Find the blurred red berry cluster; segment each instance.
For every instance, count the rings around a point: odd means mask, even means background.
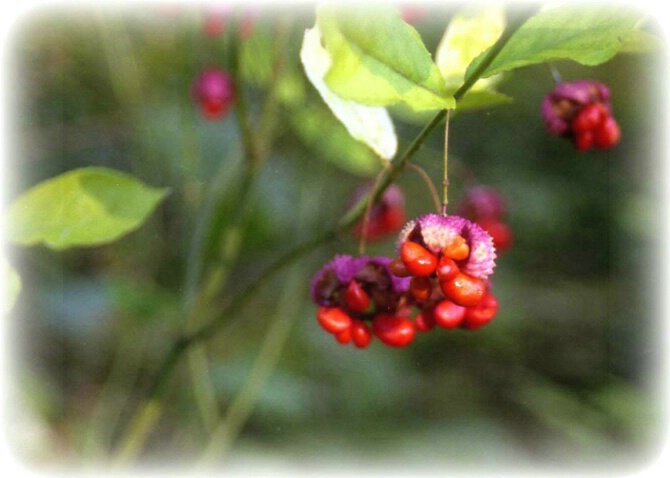
[[[212,121],[222,118],[226,115],[234,103],[236,98],[235,86],[232,76],[226,71],[216,68],[210,68],[203,71],[196,79],[192,87],[191,96],[205,118]]]
[[[619,125],[611,114],[610,91],[603,83],[593,80],[579,80],[571,82],[560,82],[554,90],[545,96],[542,103],[542,116],[547,131],[551,134],[570,138],[577,150],[584,151],[592,148],[605,149],[613,147],[620,141],[621,133]]]
[[[467,218],[476,223],[491,235],[498,256],[505,253],[511,248],[513,241],[513,235],[512,231],[505,221],[507,208],[505,199],[499,191],[492,187],[484,185],[477,185],[467,189],[463,198],[456,208],[456,214]]]

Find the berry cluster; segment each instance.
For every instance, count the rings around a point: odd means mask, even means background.
[[[611,113],[610,92],[606,86],[598,81],[588,80],[579,80],[572,82],[563,82],[558,84],[555,89],[544,98],[542,104],[542,114],[545,126],[551,134],[570,138],[577,150],[584,151],[594,147],[600,149],[608,149],[618,144],[621,134],[619,126]]]
[[[379,201],[372,206],[369,211],[367,224],[364,225],[363,220],[356,224],[353,231],[355,236],[359,238],[363,236],[363,229],[365,225],[365,238],[370,241],[375,241],[383,239],[392,234],[397,234],[406,221],[405,204],[405,199],[402,190],[396,185],[392,183],[383,193]],[[353,198],[353,203],[356,203],[370,191],[371,185],[365,185],[356,191]]]
[[[193,85],[191,92],[193,99],[199,107],[201,112],[206,119],[213,121],[221,118],[226,115],[235,101],[236,95],[234,83],[230,74],[225,71],[215,68],[211,68],[204,71],[198,76]]]
[[[389,268],[390,259],[386,257],[378,257],[338,255],[321,269],[314,277],[311,288],[312,299],[319,305],[317,312],[317,321],[326,331],[333,334],[338,342],[344,345],[353,342],[356,347],[365,348],[371,343],[373,333],[389,346],[403,346],[408,344],[414,339],[414,327],[407,317],[408,313],[404,300],[410,280],[393,276]]]
[[[491,187],[483,185],[478,185],[472,187],[467,190],[462,200],[456,208],[457,214],[466,218],[476,223],[491,235],[493,240],[496,252],[499,256],[509,250],[513,242],[513,234],[509,226],[505,223],[506,205],[504,198],[497,190]]]
[[[428,214],[408,223],[400,234],[398,246],[399,258],[392,261],[390,267],[396,276],[410,278],[409,293],[414,303],[420,310],[414,322],[418,330],[427,332],[437,325],[443,328],[462,328],[472,330],[482,327],[493,319],[498,309],[498,302],[492,292],[489,277],[493,272],[496,255],[492,237],[478,225],[460,216],[446,216],[435,214]]]
[[[492,292],[489,277],[494,270],[496,254],[491,236],[478,225],[462,217],[428,214],[406,224],[399,236],[398,258],[338,255],[318,272],[313,279],[311,290],[312,298],[319,307],[316,314],[318,323],[342,344],[354,343],[359,348],[368,347],[374,335],[386,346],[403,347],[408,345],[415,339],[416,331],[427,332],[437,326],[448,329],[459,328],[474,330],[490,322],[498,311],[498,302]]]

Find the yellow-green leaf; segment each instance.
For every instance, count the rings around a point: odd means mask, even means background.
[[[346,128],[350,135],[355,139],[367,145],[387,164],[394,157],[397,150],[397,139],[392,121],[386,109],[378,106],[365,106],[350,100],[344,100],[332,92],[322,79],[332,64],[328,51],[322,48],[318,26],[305,32],[300,55],[307,77],[334,114]]]
[[[593,66],[606,62],[618,53],[642,16],[642,12],[628,5],[616,5],[598,4],[588,5],[569,4],[545,9],[529,19],[513,36],[483,73],[482,77],[488,77],[502,72],[529,65],[558,60],[571,60],[587,66]],[[468,67],[466,77],[472,73],[482,59],[483,53]]]
[[[474,9],[468,9],[457,14],[451,19],[436,51],[436,63],[442,74],[448,87],[452,86],[458,87],[463,83],[467,67],[475,58],[495,43],[502,33],[506,23],[504,11],[501,6],[490,6],[485,8]],[[497,81],[498,77],[484,79],[480,79],[472,87],[470,91],[489,88]]]
[[[103,167],[88,167],[73,170],[39,183],[14,200],[8,209],[6,218],[7,230],[6,236],[9,241],[26,246],[42,243],[50,248],[58,250],[78,246],[94,246],[109,243],[138,228],[167,194],[167,189],[150,187],[131,175]]]
[[[329,6],[322,6],[317,9],[317,24],[322,34],[323,45],[330,55],[333,64],[325,77],[325,82],[334,93],[344,99],[371,106],[388,106],[403,102],[415,111],[452,108],[456,105],[453,97],[447,93],[443,78],[416,30],[401,19],[398,9],[377,3],[372,10],[345,11]]]

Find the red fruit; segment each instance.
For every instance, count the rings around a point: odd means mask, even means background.
[[[209,120],[215,120],[225,115],[229,109],[229,105],[221,101],[215,100],[209,100],[203,102],[201,106],[201,111],[204,117]]]
[[[400,256],[402,261],[406,268],[412,275],[419,276],[429,276],[435,271],[438,261],[436,256],[422,246],[412,241],[406,241],[401,245]]]
[[[191,93],[194,100],[198,104],[203,115],[209,120],[215,120],[221,118],[228,112],[235,102],[236,96],[234,81],[231,75],[227,72],[223,70],[213,68],[203,71],[197,78],[193,85]]]
[[[457,276],[460,271],[455,261],[451,258],[444,255],[440,257],[436,270],[436,275],[440,281],[448,281],[453,280]]]
[[[423,332],[427,332],[434,328],[435,324],[435,319],[433,313],[433,308],[426,308],[421,310],[414,319],[414,325],[416,330]]]
[[[240,21],[239,26],[239,38],[244,40],[250,37],[254,30],[256,21],[254,14],[250,12],[246,12]]]
[[[513,240],[513,235],[511,229],[506,224],[494,219],[483,219],[476,222],[479,226],[491,235],[497,253],[501,254],[507,251],[511,247]]]
[[[457,235],[452,242],[443,248],[442,254],[454,260],[464,260],[468,258],[470,250],[468,245],[465,239],[461,236]]]
[[[414,324],[408,318],[381,314],[373,318],[372,330],[374,334],[385,344],[392,347],[404,347],[411,343],[415,335],[415,331]]]
[[[372,339],[372,333],[368,326],[361,320],[353,319],[350,329],[351,333],[351,337],[353,341],[355,346],[359,348],[363,348],[367,347],[370,343]]]
[[[389,269],[394,276],[401,277],[408,277],[412,275],[407,269],[403,263],[401,259],[392,259],[389,264]]]
[[[353,279],[349,284],[345,292],[344,297],[346,306],[351,310],[357,312],[362,312],[368,309],[371,303],[370,297],[366,291]]]
[[[406,221],[406,215],[403,207],[394,206],[390,206],[385,208],[381,221],[383,226],[384,231],[387,233],[393,233],[399,231]]]
[[[618,143],[620,139],[621,133],[619,126],[615,119],[609,115],[595,131],[594,136],[594,143],[597,148],[602,149],[607,149],[612,147]]]
[[[578,151],[585,151],[589,149],[593,146],[595,137],[594,133],[591,129],[586,131],[576,132],[574,136],[574,145]]]
[[[607,117],[608,113],[603,104],[599,103],[592,103],[585,106],[579,111],[577,113],[571,122],[571,127],[574,132],[579,132],[592,130],[599,126],[603,120]]]
[[[495,316],[498,310],[499,306],[498,302],[494,295],[489,292],[485,296],[477,306],[467,308],[466,310],[464,319],[461,327],[466,329],[473,330],[480,328],[490,322]]]
[[[352,337],[352,332],[351,327],[348,328],[336,334],[335,335],[336,339],[340,344],[345,345],[349,343],[351,341]]]
[[[339,307],[333,307],[321,306],[317,311],[317,319],[320,325],[328,332],[336,334],[341,332],[349,328],[351,324],[351,317]]]
[[[466,307],[477,305],[483,297],[486,290],[486,286],[483,280],[473,277],[463,273],[459,273],[456,278],[450,281],[440,283],[441,290],[448,299],[459,305]]]
[[[432,293],[432,289],[433,287],[430,278],[423,276],[414,276],[410,282],[409,289],[414,298],[419,302],[423,302],[429,299]]]
[[[463,321],[467,309],[448,300],[443,300],[435,306],[433,313],[435,324],[441,327],[450,329],[460,326]]]

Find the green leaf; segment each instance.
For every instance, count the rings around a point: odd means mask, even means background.
[[[489,6],[475,10],[467,9],[458,13],[451,19],[435,53],[436,62],[448,86],[460,87],[463,82],[468,65],[479,55],[493,45],[503,32],[506,21],[502,7]],[[499,77],[486,79],[480,79],[472,86],[471,90],[490,88]]]
[[[345,100],[334,94],[322,79],[332,64],[328,52],[322,47],[318,27],[305,31],[300,55],[307,77],[336,117],[340,120],[352,137],[370,147],[386,164],[395,156],[397,149],[397,139],[392,121],[386,109],[378,106],[365,106],[350,100]]]
[[[353,139],[342,124],[326,108],[308,107],[303,105],[291,111],[290,117],[295,132],[303,143],[314,152],[318,158],[328,161],[347,172],[358,176],[370,177],[379,172],[381,165],[378,157],[366,146],[362,143]]]
[[[663,40],[657,36],[641,30],[633,30],[622,38],[622,45],[620,53],[643,53],[653,51],[658,51],[663,48]]]
[[[59,250],[77,246],[95,246],[111,242],[138,228],[167,194],[167,189],[149,187],[130,175],[102,167],[87,167],[73,170],[42,182],[25,192],[12,203],[7,212],[7,237],[10,241],[27,246],[43,243],[50,248]]]
[[[317,24],[322,34],[322,41],[332,60],[332,65],[325,77],[325,82],[334,93],[344,99],[371,106],[387,106],[403,102],[416,111],[454,108],[455,100],[447,93],[443,78],[416,30],[402,20],[397,9],[377,4],[372,11],[359,11],[349,16],[330,7],[318,7],[317,12]]]
[[[608,5],[596,5],[580,6],[572,4],[544,10],[528,20],[512,37],[481,76],[487,77],[523,66],[559,60],[572,60],[587,66],[593,66],[606,62],[619,52],[627,35],[634,29],[638,21],[642,16],[641,12],[629,7]],[[466,77],[472,73],[482,59],[483,53],[468,67]]]
[[[457,113],[461,113],[467,111],[482,109],[510,103],[514,100],[509,96],[499,92],[487,89],[477,89],[468,91],[459,101],[456,111]]]

